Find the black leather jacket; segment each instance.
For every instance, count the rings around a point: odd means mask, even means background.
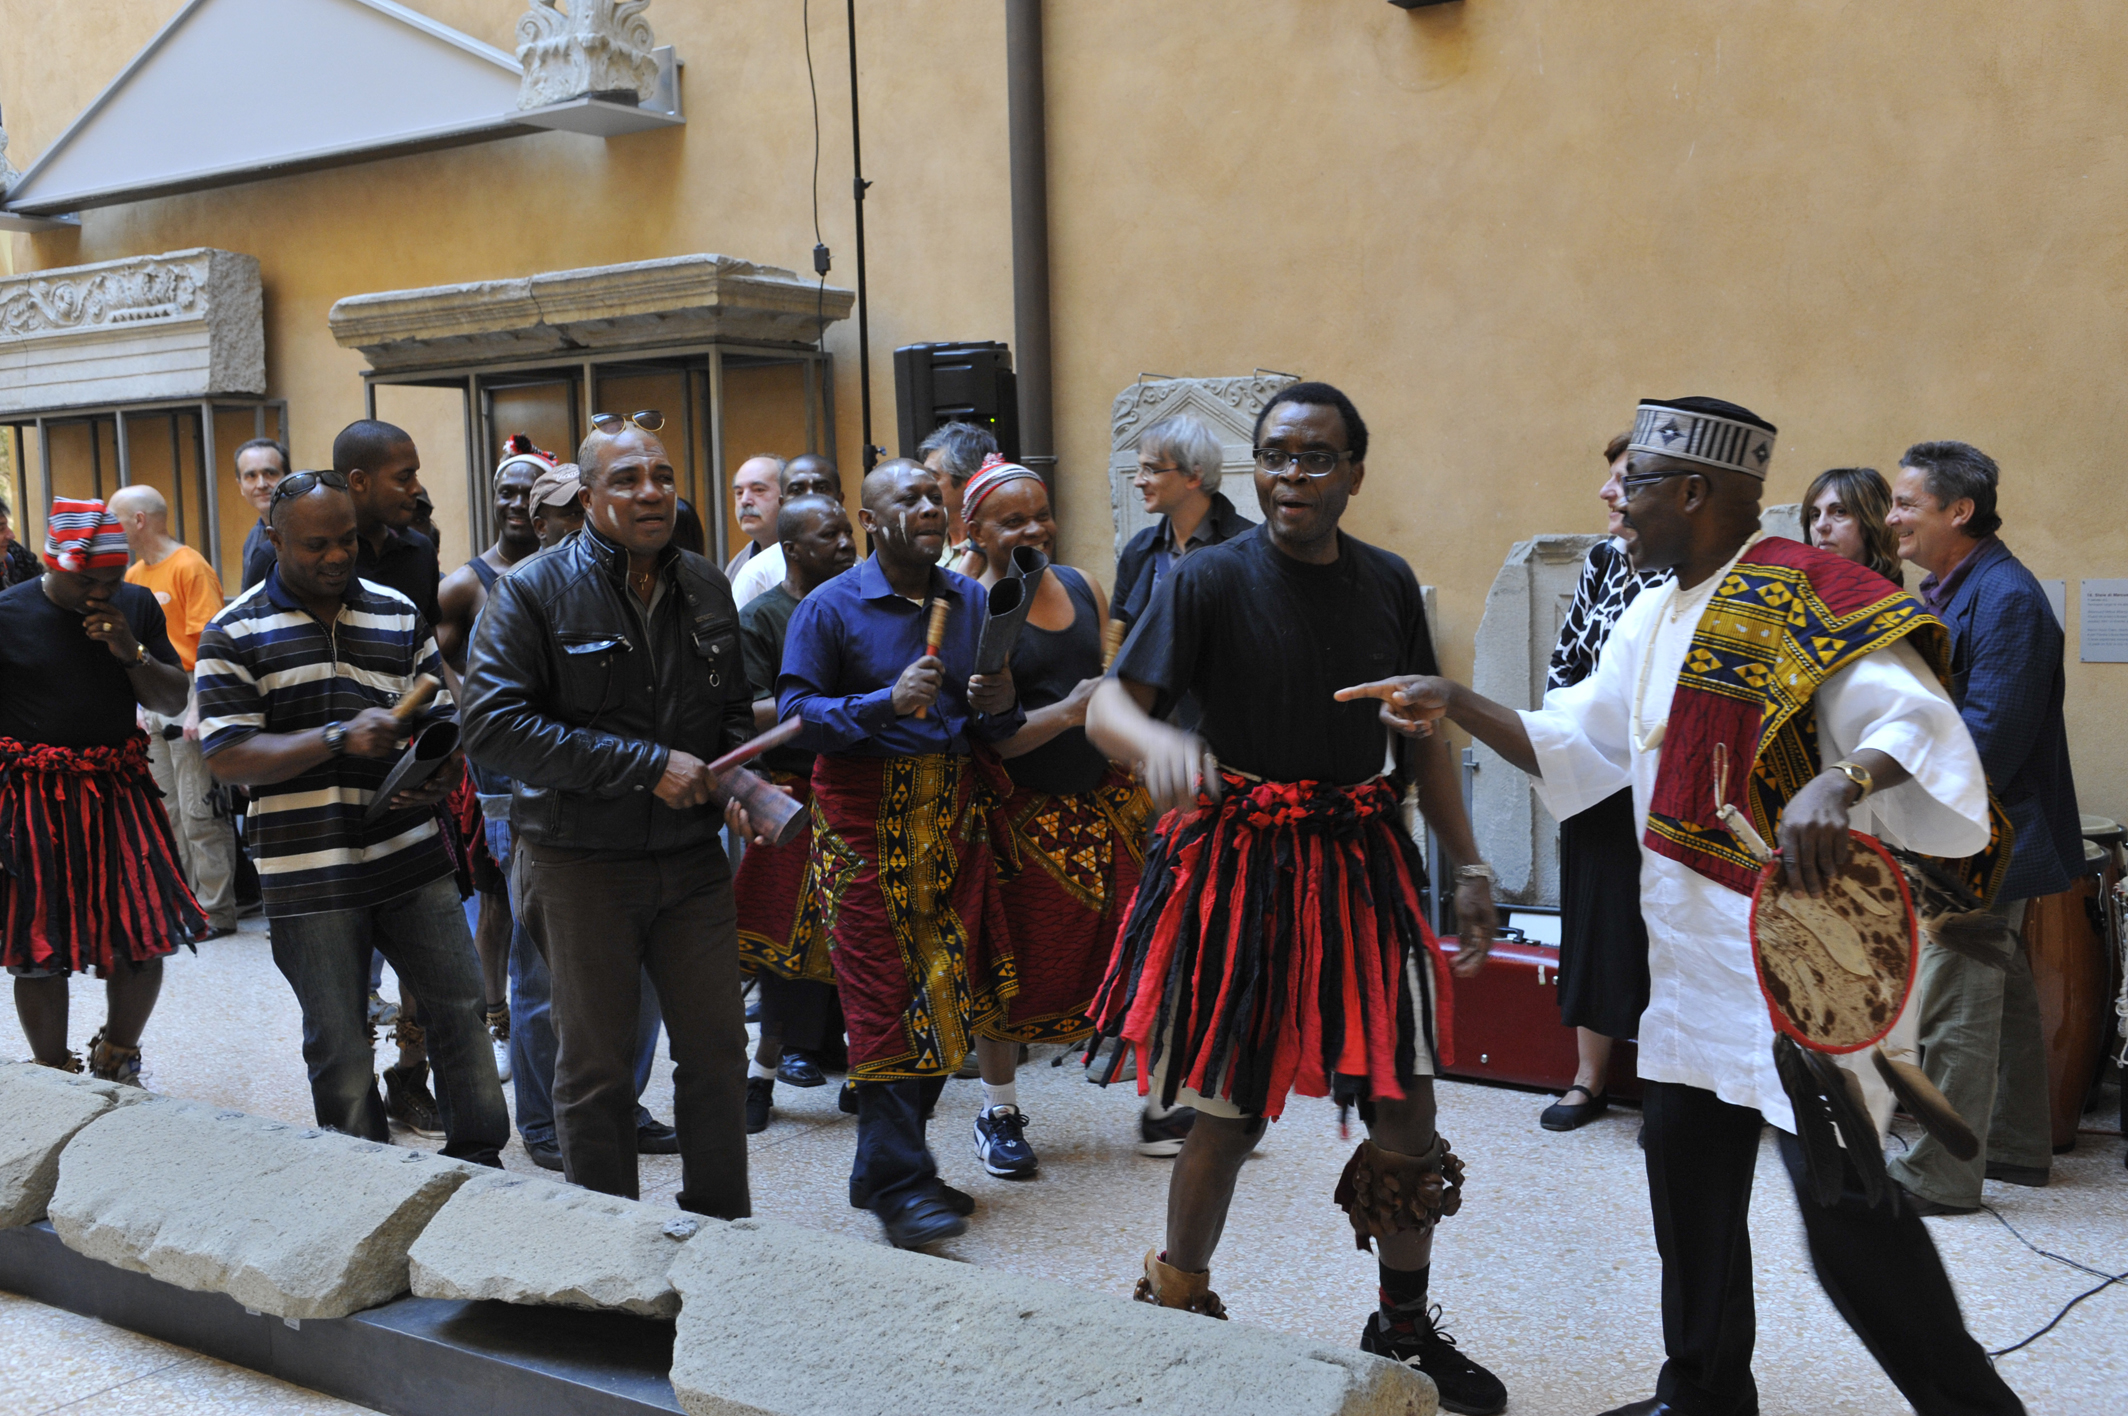
[[[513,779],[512,827],[517,837],[529,843],[618,854],[657,853],[714,843],[723,817],[714,805],[682,811],[667,807],[653,792],[674,747],[710,761],[752,735],[752,693],[745,672],[729,582],[703,557],[668,548],[659,565],[668,587],[653,614],[670,617],[678,663],[656,663],[639,617],[624,601],[626,554],[587,530],[519,565],[491,589],[470,646],[461,715],[468,753],[477,763]]]

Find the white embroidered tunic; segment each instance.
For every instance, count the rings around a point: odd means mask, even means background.
[[[1641,896],[1650,947],[1651,1000],[1640,1022],[1638,1073],[1643,1078],[1704,1088],[1733,1104],[1755,1108],[1780,1129],[1794,1131],[1792,1108],[1773,1067],[1771,1021],[1758,984],[1748,931],[1750,898],[1642,845]],[[1556,819],[1580,812],[1630,784],[1642,839],[1660,762],[1663,731],[1694,630],[1729,566],[1694,587],[1649,590],[1622,614],[1594,674],[1577,684],[1548,691],[1540,710],[1520,714],[1536,753],[1539,795]],[[1903,640],[1865,656],[1826,679],[1815,696],[1820,751],[1825,764],[1869,748],[1884,752],[1912,774],[1910,781],[1874,794],[1855,809],[1851,825],[1895,845],[1936,856],[1963,858],[1987,847],[1989,831],[1984,773],[1961,717],[1918,652]],[[1889,1094],[1866,1062],[1855,1067],[1881,1129],[1892,1109]],[[1885,1046],[1911,1045],[1917,1013],[1911,1000]]]

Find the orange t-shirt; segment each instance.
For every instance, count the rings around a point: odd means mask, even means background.
[[[168,636],[188,674],[193,669],[201,630],[224,605],[221,582],[203,556],[190,547],[182,545],[154,565],[140,560],[128,566],[126,581],[146,588],[154,594],[165,615]]]

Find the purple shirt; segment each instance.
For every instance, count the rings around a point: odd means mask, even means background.
[[[1992,534],[1977,542],[1947,577],[1939,578],[1933,573],[1923,578],[1917,590],[1917,594],[1929,612],[1939,617],[1967,573],[1981,557],[1981,551],[1999,543],[1999,538]]]
[[[939,656],[943,665],[941,694],[923,719],[894,712],[891,688],[904,670],[924,653],[929,609],[894,592],[874,558],[867,559],[806,595],[790,618],[777,685],[779,720],[799,715],[807,724],[794,745],[813,752],[867,756],[966,755],[973,741],[994,742],[1013,735],[1026,719],[1018,703],[1001,715],[972,714],[965,696],[988,603],[979,582],[943,568],[932,568],[929,594],[953,602]]]

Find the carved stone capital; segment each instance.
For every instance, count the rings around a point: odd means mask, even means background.
[[[569,0],[565,11],[560,0],[535,0],[518,22],[516,54],[524,70],[518,108],[536,108],[590,95],[636,102],[651,96],[657,83],[656,43],[650,24],[642,15],[651,0]]]
[[[249,255],[206,247],[82,266],[35,271],[0,279],[0,412],[265,391],[262,295],[258,261]]]

